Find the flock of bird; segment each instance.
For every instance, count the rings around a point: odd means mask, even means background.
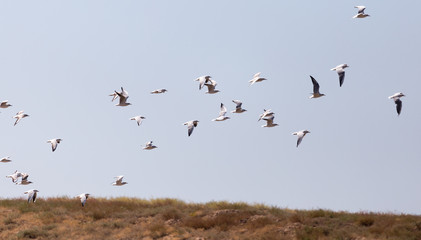
[[[199,90],[206,86],[207,90],[206,94],[215,94],[221,91],[216,89],[217,83],[211,76],[205,75],[193,80],[199,82]],[[112,101],[119,99],[117,106],[123,107],[131,105],[128,101],[129,97],[129,93],[121,87],[121,92],[115,91],[108,96],[112,96]],[[259,116],[258,121],[264,120],[267,123],[261,127],[269,128],[278,126],[278,124],[274,123],[275,113],[269,109],[265,109]],[[16,170],[13,174],[5,176],[11,178],[12,182],[17,185],[28,185],[33,183],[28,180],[29,175],[26,173],[22,173]],[[331,69],[337,72],[339,79],[339,86],[342,87],[345,77],[345,69],[349,67],[347,64],[341,64]],[[396,110],[399,117],[402,107],[402,102],[400,98],[406,96],[402,93],[398,92],[388,98],[395,102],[396,106]],[[326,94],[320,93],[320,85],[314,77],[310,76],[313,87],[313,94],[308,98],[320,98]],[[218,117],[211,120],[214,121],[225,121],[231,118],[226,115],[227,109],[223,103],[221,103]],[[198,126],[199,120],[192,120],[184,123],[187,127],[187,134],[190,137],[194,129]],[[300,130],[291,134],[297,136],[296,147],[299,146],[306,134],[311,132],[307,130]],[[242,108],[243,103],[239,100],[231,100],[235,105],[235,109],[230,112],[240,114],[248,110]],[[28,203],[36,201],[38,189],[32,189],[23,193],[28,195],[27,199]],[[261,73],[257,72],[249,82],[250,86],[268,79],[261,77]],[[14,127],[24,118],[29,117],[24,111],[20,111],[12,118],[15,118]],[[59,138],[55,138],[47,141],[52,146],[52,152],[56,151],[58,146],[63,140]],[[364,13],[366,6],[356,6],[359,13],[352,18],[364,18],[370,16]],[[122,186],[129,183],[123,181],[124,176],[117,176],[112,184],[114,186]],[[90,195],[88,192],[75,196],[80,199],[82,206],[85,206],[87,200]],[[146,117],[139,115],[129,119],[135,121],[139,127]],[[143,150],[152,150],[158,147],[153,145],[153,141],[149,141],[144,145]],[[8,108],[12,106],[7,100],[0,102],[0,108]],[[158,89],[151,92],[151,94],[162,94],[168,91],[165,89]],[[4,163],[8,163],[12,161],[9,157],[3,157],[0,162]]]

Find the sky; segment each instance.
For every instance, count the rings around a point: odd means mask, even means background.
[[[39,190],[39,197],[75,196],[86,191],[96,197],[176,198],[188,202],[224,201],[254,203],[293,209],[326,209],[355,212],[364,211],[421,214],[421,152],[419,136],[421,115],[420,100],[416,95],[421,86],[415,70],[420,67],[421,41],[421,2],[413,0],[397,4],[393,1],[244,1],[240,0],[226,1],[81,1],[3,1],[0,10],[0,100],[8,100],[12,107],[0,110],[0,157],[9,156],[13,162],[0,164],[0,175],[7,176],[16,170],[26,173],[34,184],[26,186],[15,185],[7,177],[0,181],[0,198],[23,198],[26,190],[34,188]],[[209,74],[218,84],[219,93],[211,95],[199,90],[195,78]],[[109,95],[122,87],[128,91],[130,106],[119,108]],[[263,121],[257,121],[264,108],[273,110],[278,127],[262,129]],[[344,84],[340,88],[337,74],[329,69],[343,63],[348,63]],[[404,92],[402,114],[397,116],[394,101],[387,98],[397,92]],[[318,81],[323,98],[309,99],[312,89],[310,74]],[[221,102],[227,107],[229,120],[222,122],[212,122],[218,115]],[[297,149],[293,132],[304,129],[310,130]],[[189,138],[183,122],[199,119],[199,123]],[[356,5],[366,5],[367,19],[352,19],[357,12]],[[241,114],[229,113],[235,108],[234,99],[240,99],[247,111]],[[121,187],[112,186],[113,177],[123,175],[129,184]],[[248,81],[258,72],[269,80],[250,86]],[[13,116],[21,110],[30,115],[15,126]],[[63,139],[54,153],[47,141],[53,138]],[[140,126],[129,119],[137,114],[147,117]],[[158,148],[150,151],[142,150],[142,145],[152,140]],[[150,91],[166,87],[167,93],[153,96]]]

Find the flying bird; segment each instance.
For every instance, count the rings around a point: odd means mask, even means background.
[[[13,174],[5,176],[8,178],[11,178],[13,183],[14,183],[19,179],[17,178],[22,177],[22,173],[21,173],[16,170]]]
[[[192,120],[187,122],[186,122],[182,125],[187,125],[188,129],[188,135],[189,137],[192,133],[194,128],[198,126],[197,125],[199,121],[197,120]]]
[[[12,118],[16,118],[16,120],[14,124],[14,126],[22,119],[26,117],[30,117],[29,116],[28,114],[24,114],[24,111],[20,111]]]
[[[8,105],[8,100],[5,100],[0,103],[0,108],[7,108],[13,106],[9,104]]]
[[[37,197],[37,194],[39,191],[35,189],[30,189],[32,190],[29,190],[25,192],[24,193],[24,194],[28,194],[28,200],[27,200],[29,204],[32,200],[32,202],[35,202]]]
[[[211,83],[206,83],[203,85],[207,86],[208,90],[206,93],[209,94],[214,94],[218,92],[220,92],[220,91],[215,89],[215,88],[217,84],[217,82],[211,79],[208,81],[206,81]]]
[[[11,162],[12,161],[9,156],[5,157],[4,156],[1,160],[0,158],[0,162],[7,163],[7,162]]]
[[[232,100],[232,102],[236,104],[236,109],[230,112],[235,113],[242,113],[248,110],[242,108],[242,102],[239,100]]]
[[[296,147],[298,147],[304,137],[307,133],[311,133],[307,130],[303,130],[296,132],[292,133],[292,135],[297,135],[298,139],[297,138],[297,143]]]
[[[203,76],[199,77],[193,81],[199,81],[199,90],[201,90],[204,85],[207,81],[211,80],[211,76]]]
[[[260,116],[259,114],[259,118],[258,121],[262,120],[264,118],[274,115],[275,113],[270,110],[272,109],[264,109],[264,111]]]
[[[331,71],[336,71],[339,77],[339,81],[340,87],[341,87],[344,81],[345,73],[344,69],[348,67],[350,67],[346,64],[342,64],[337,66],[336,67],[331,69]]]
[[[138,126],[140,126],[140,124],[141,124],[143,119],[145,119],[145,117],[141,116],[136,116],[129,119],[131,120],[135,120],[136,121]]]
[[[165,89],[158,89],[153,91],[152,90],[151,94],[159,94],[167,92],[167,90]]]
[[[128,92],[121,87],[121,92],[119,92],[115,91],[115,94],[117,94],[119,98],[119,103],[115,105],[117,106],[126,106],[131,105],[131,103],[127,103],[127,99],[129,98]]]
[[[230,119],[230,117],[226,117],[225,115],[227,111],[227,110],[223,103],[221,103],[220,108],[219,116],[216,118],[211,120],[214,121],[224,121],[228,119]]]
[[[120,176],[115,177],[116,179],[116,181],[111,185],[116,186],[122,186],[129,183],[125,182],[122,181],[124,176],[122,175]]]
[[[364,10],[367,8],[364,6],[356,6],[353,8],[358,8],[358,14],[352,17],[355,18],[363,18],[371,16],[369,15],[364,13]]]
[[[260,76],[261,72],[259,72],[255,74],[251,80],[249,80],[250,85],[248,86],[250,86],[257,82],[261,82],[268,79],[261,77]]]
[[[270,127],[268,128],[278,126],[278,124],[274,123],[273,122],[273,121],[275,117],[276,116],[272,115],[271,116],[263,118],[263,120],[267,121],[266,122],[266,125],[262,125],[262,127]]]
[[[59,139],[55,138],[56,139],[51,139],[47,141],[47,143],[51,143],[52,148],[52,152],[54,152],[56,150],[57,146],[62,140],[63,139]]]
[[[309,97],[310,99],[313,98],[318,98],[324,96],[325,96],[325,94],[321,94],[319,91],[320,86],[319,85],[317,81],[311,76],[310,75],[313,85],[313,92],[311,96]]]
[[[393,99],[396,105],[396,108],[398,115],[399,116],[401,112],[402,106],[402,100],[401,102],[400,98],[406,96],[403,93],[399,92],[400,93],[396,93],[393,95],[388,97],[389,99]]]
[[[146,143],[145,147],[143,147],[143,150],[151,150],[157,148],[157,146],[153,145],[153,141],[150,141]]]
[[[78,198],[79,198],[81,202],[83,208],[85,205],[87,200],[90,195],[89,193],[83,193],[75,197]]]

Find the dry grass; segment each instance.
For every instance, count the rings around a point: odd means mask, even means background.
[[[401,239],[410,240],[421,239],[421,216],[371,213],[359,213],[335,212],[321,209],[306,211],[283,209],[261,205],[250,205],[245,203],[213,202],[202,204],[187,203],[173,199],[157,199],[147,200],[130,198],[96,199],[89,199],[86,206],[82,208],[78,199],[60,198],[39,199],[35,204],[27,204],[25,200],[17,199],[8,199],[0,200],[0,239],[197,239],[300,239]]]

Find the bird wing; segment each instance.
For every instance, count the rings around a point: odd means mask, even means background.
[[[256,73],[253,77],[254,78],[259,78],[261,73],[262,72],[260,72]]]
[[[364,10],[367,8],[364,6],[356,6],[357,9],[358,7],[358,14],[364,14]]]
[[[56,149],[57,147],[57,141],[53,140],[51,142],[52,148],[53,153]]]
[[[266,121],[267,121],[267,125],[272,125],[273,123],[274,117],[272,114],[272,116],[265,118],[262,119]]]
[[[299,132],[298,134],[297,132],[298,140],[297,138],[297,143],[296,147],[298,147],[302,140],[304,136],[305,135],[301,132]]]
[[[186,125],[188,126],[188,135],[189,137],[192,133],[195,126],[198,124],[196,122],[196,125],[192,122],[190,122]]]
[[[319,89],[320,87],[317,81],[311,76],[310,75],[313,85],[313,93],[319,93]]]
[[[227,110],[223,103],[221,103],[220,111],[219,116],[225,116],[225,115],[227,111]]]
[[[81,203],[84,208],[84,206],[87,200],[87,198],[86,194],[81,194],[80,197]]]
[[[395,100],[396,108],[398,115],[400,115],[402,107],[402,101],[398,98]]]
[[[336,70],[338,74],[339,78],[340,87],[341,87],[344,81],[345,73],[345,71],[341,68]]]
[[[241,109],[242,103],[241,101],[237,100],[232,100],[232,103],[233,101],[236,105],[236,109]]]
[[[206,83],[205,85],[208,87],[208,92],[213,92],[215,89],[215,85]]]

